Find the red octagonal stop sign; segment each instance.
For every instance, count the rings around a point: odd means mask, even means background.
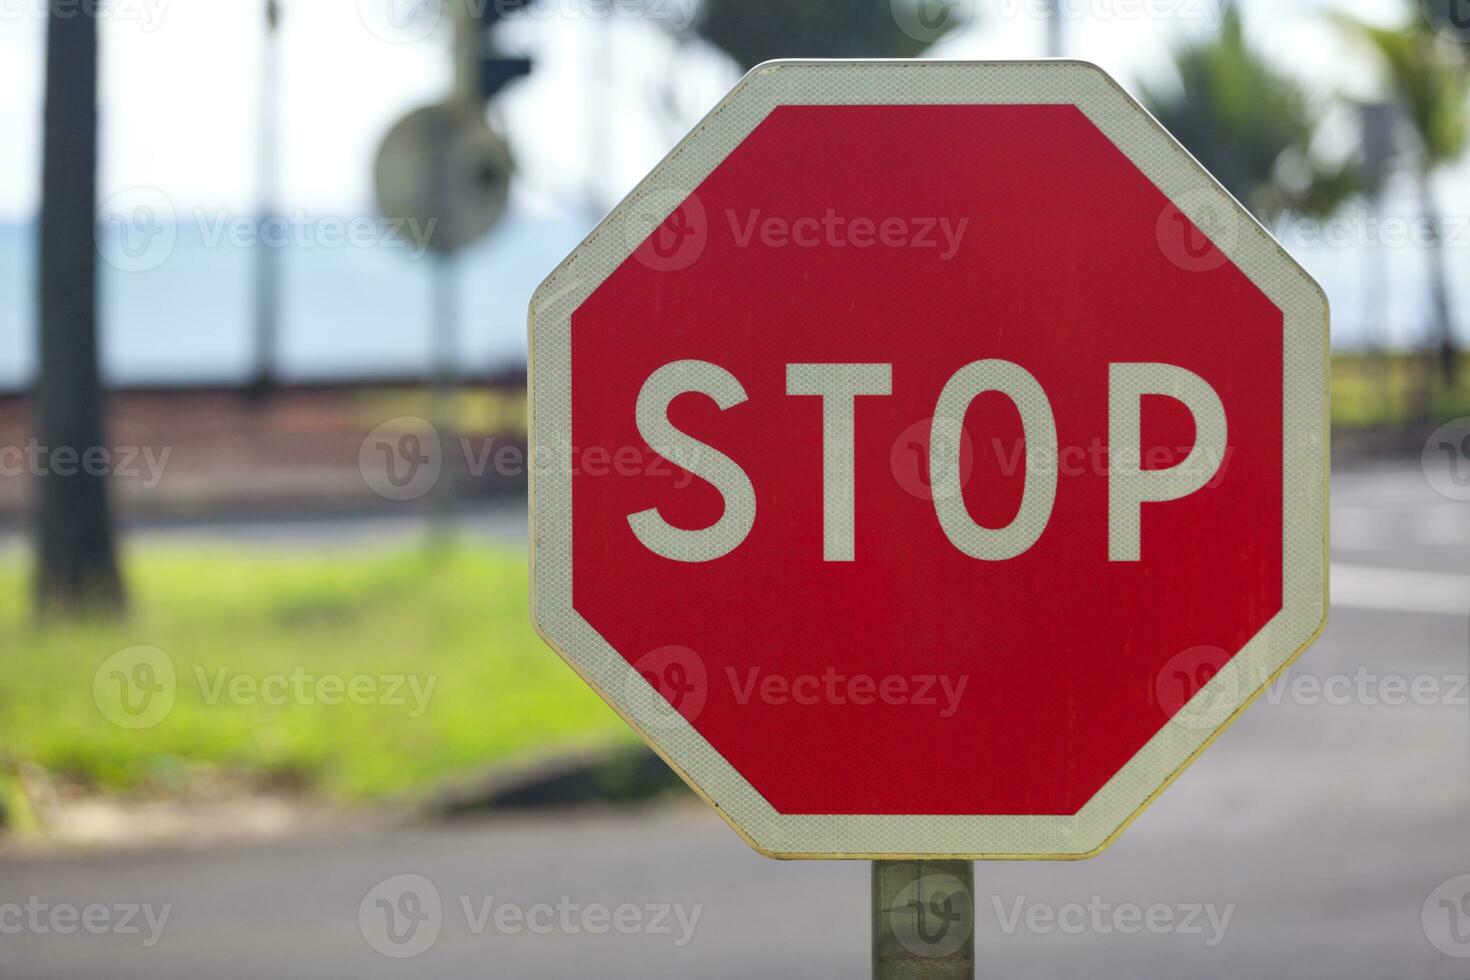
[[[531,307],[534,618],[549,642],[760,851],[781,856],[1075,856],[1098,852],[1318,632],[1325,613],[1326,305],[1319,288],[1149,116],[1098,68],[1074,63],[778,63],[756,68],[538,290]]]

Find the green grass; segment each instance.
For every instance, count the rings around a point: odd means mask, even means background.
[[[1455,388],[1448,388],[1438,382],[1437,369],[1424,354],[1389,353],[1383,354],[1339,353],[1332,358],[1332,419],[1334,427],[1346,430],[1402,427],[1425,421],[1423,391],[1428,377],[1431,393],[1428,415],[1435,425],[1470,414],[1470,356],[1462,357],[1459,370],[1460,384]]]
[[[320,554],[147,548],[126,563],[133,610],[125,623],[109,625],[61,624],[39,629],[29,617],[27,570],[18,560],[0,566],[0,771],[27,763],[108,791],[169,792],[205,771],[222,771],[305,786],[343,800],[374,800],[424,787],[444,777],[574,744],[631,737],[620,720],[537,638],[528,621],[527,577],[524,554],[474,552],[464,548],[386,556],[348,552]],[[154,726],[130,730],[109,721],[94,694],[94,678],[111,654],[142,644],[164,651],[176,674],[176,692],[171,710]],[[284,704],[269,704],[258,696],[231,697],[228,686],[210,703],[221,670],[258,681],[274,676],[393,678],[412,674],[430,695],[419,718],[407,681],[397,693],[406,704],[386,704],[389,681],[358,681],[358,703],[324,704],[316,696],[335,692],[308,683],[309,700],[288,687]],[[104,670],[101,700],[116,715],[115,684]]]

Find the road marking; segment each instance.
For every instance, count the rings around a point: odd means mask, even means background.
[[[1330,567],[1332,605],[1341,607],[1374,610],[1451,615],[1470,615],[1470,576],[1446,573],[1415,571],[1333,563]]]

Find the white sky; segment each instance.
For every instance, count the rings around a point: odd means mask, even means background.
[[[180,206],[249,210],[253,194],[254,126],[262,21],[260,0],[113,0],[102,24],[102,199],[135,185],[161,188]],[[683,101],[698,109],[713,103],[737,76],[731,66],[707,50],[685,54],[671,72],[666,38],[645,24],[587,16],[588,0],[541,0],[553,9],[515,27],[510,38],[537,58],[535,74],[506,94],[500,107],[525,177],[516,191],[521,205],[538,210],[594,190],[612,200],[637,181],[678,136],[652,107],[673,78]],[[386,40],[373,31],[388,3],[410,10],[415,0],[283,0],[284,202],[285,208],[344,215],[371,213],[371,164],[378,140],[401,113],[445,94],[449,81],[446,29],[416,41]],[[1063,0],[1068,19],[1068,54],[1101,63],[1127,84],[1161,76],[1171,41],[1218,25],[1221,0]],[[8,144],[0,155],[0,221],[32,214],[38,197],[45,0],[0,0],[0,129]],[[1321,93],[1372,91],[1371,61],[1352,57],[1323,12],[1336,8],[1388,23],[1414,6],[1401,0],[1242,0],[1248,27],[1263,49]],[[944,57],[1030,57],[1042,53],[1044,23],[1035,14],[1040,0],[980,0],[980,16],[971,28],[934,51]],[[611,22],[612,78],[602,82],[592,65]],[[692,0],[662,0],[667,10],[684,11]]]

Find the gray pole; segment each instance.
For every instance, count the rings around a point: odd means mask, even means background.
[[[458,506],[458,472],[456,468],[458,367],[461,320],[457,251],[460,243],[459,224],[462,219],[454,206],[454,129],[445,116],[435,116],[430,135],[433,162],[430,177],[430,215],[438,221],[434,234],[442,235],[436,247],[431,245],[431,343],[432,377],[430,420],[440,439],[443,470],[432,500],[430,516],[430,543],[443,546],[453,539]],[[458,110],[476,111],[481,37],[469,3],[461,0],[454,4],[454,32],[452,54],[454,73],[450,104]]]
[[[433,544],[444,544],[453,538],[458,492],[454,449],[457,445],[457,365],[460,335],[459,281],[456,256],[451,248],[431,248],[431,357],[432,363],[431,422],[439,436],[444,468],[432,500],[430,537]],[[431,214],[440,220],[435,232],[444,231],[451,246],[457,241],[456,223],[460,217],[452,210],[450,185],[454,134],[444,118],[435,117],[431,137],[433,165],[431,174],[432,198]]]
[[[1047,37],[1046,56],[1050,58],[1060,58],[1065,56],[1064,20],[1061,8],[1062,0],[1046,0],[1047,14]]]
[[[975,973],[973,862],[965,861],[876,861],[872,863],[872,975],[875,980],[973,980]]]
[[[250,391],[257,396],[264,394],[276,381],[276,357],[279,341],[279,295],[281,248],[265,240],[266,229],[278,218],[279,174],[278,127],[279,83],[279,56],[278,33],[281,16],[278,0],[265,0],[266,33],[262,52],[257,131],[259,142],[257,162],[257,240],[254,252],[254,362]]]

